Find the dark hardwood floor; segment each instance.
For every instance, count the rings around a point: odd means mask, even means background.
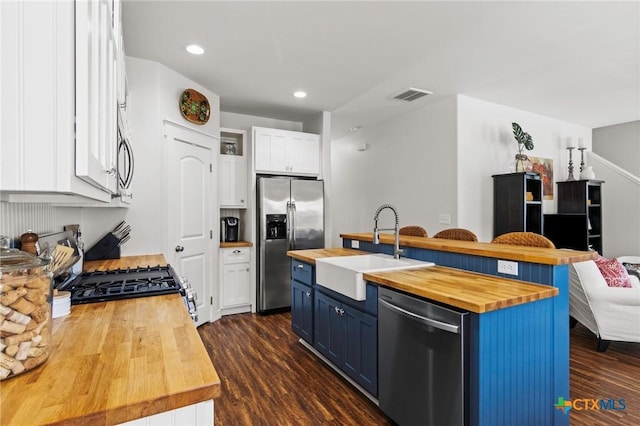
[[[222,396],[215,400],[215,425],[388,425],[393,424],[376,406],[331,369],[298,343],[298,338],[290,329],[290,313],[263,316],[248,314],[227,316],[216,322],[201,326],[198,331],[222,380]],[[571,425],[640,425],[640,344],[612,342],[606,353],[595,352],[596,338],[579,324],[571,332],[570,399],[625,399],[625,411],[570,411]]]
[[[584,398],[614,400],[624,399],[626,410],[570,410],[571,425],[607,426],[620,425],[640,425],[640,343],[612,342],[604,353],[596,351],[596,337],[579,323],[570,333],[570,391],[572,400]]]

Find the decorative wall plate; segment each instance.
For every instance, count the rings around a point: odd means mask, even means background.
[[[204,95],[193,89],[187,89],[181,94],[179,103],[182,116],[188,121],[200,125],[206,124],[210,116],[210,106],[208,100]]]

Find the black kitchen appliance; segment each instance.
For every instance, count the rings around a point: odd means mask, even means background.
[[[177,293],[180,293],[191,317],[197,322],[197,314],[196,295],[188,281],[183,277],[179,277],[171,265],[163,266],[153,266],[110,270],[104,271],[84,272],[73,279],[59,286],[58,289],[71,292],[71,305],[102,302],[117,300]]]
[[[236,217],[229,216],[227,217],[221,217],[221,241],[226,242],[237,242],[239,238],[239,219]]]

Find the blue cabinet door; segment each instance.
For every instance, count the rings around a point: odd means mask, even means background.
[[[291,308],[292,330],[299,336],[309,343],[313,345],[313,333],[314,329],[313,324],[313,289],[309,286],[292,279],[291,284]]]
[[[377,382],[377,369],[378,365],[377,356],[377,318],[343,304],[344,314],[344,319],[346,323],[346,333],[344,349],[344,360],[343,367],[345,372],[370,393],[377,398],[378,387]]]
[[[330,361],[340,367],[342,363],[342,359],[345,331],[345,322],[340,314],[340,305],[337,301],[326,295],[320,292],[316,292],[315,296],[314,335],[315,342],[313,346]]]

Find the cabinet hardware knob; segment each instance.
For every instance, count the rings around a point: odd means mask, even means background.
[[[234,250],[233,253],[236,254],[242,252],[239,250]]]
[[[306,293],[307,298],[308,297],[309,298],[311,294],[310,293],[308,290]]]
[[[304,265],[300,264],[298,264],[297,267],[299,269],[303,269],[304,267]]]
[[[179,245],[178,244],[175,248],[176,253],[177,252],[181,252],[184,251],[184,247]]]

